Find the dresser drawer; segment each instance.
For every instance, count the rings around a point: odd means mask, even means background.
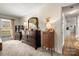
[[[43,46],[47,48],[54,48],[54,33],[52,32],[43,32],[43,37],[42,35],[43,39]]]

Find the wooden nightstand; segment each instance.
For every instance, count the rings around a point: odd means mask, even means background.
[[[47,49],[45,50],[50,50],[52,52],[53,49],[54,51],[54,31],[50,32],[44,31],[42,34],[42,42],[43,40],[42,44],[43,48]]]

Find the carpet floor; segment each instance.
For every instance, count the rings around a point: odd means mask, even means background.
[[[44,52],[40,49],[35,50],[34,48],[26,44],[21,42],[22,41],[14,40],[7,40],[9,41],[4,41],[3,44],[3,48],[1,52],[0,50],[0,56],[50,56],[50,53]]]

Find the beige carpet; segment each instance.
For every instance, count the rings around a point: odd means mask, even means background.
[[[21,42],[22,41],[14,40],[7,40],[9,41],[4,41],[3,44],[3,49],[4,50],[0,51],[0,55],[3,56],[50,56],[50,54],[46,52],[41,51],[43,50],[38,49],[36,50],[32,47],[28,45]]]

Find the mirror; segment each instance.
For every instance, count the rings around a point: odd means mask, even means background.
[[[39,29],[38,24],[39,24],[38,19],[37,17],[31,17],[30,19],[29,17],[28,24],[28,29]]]

